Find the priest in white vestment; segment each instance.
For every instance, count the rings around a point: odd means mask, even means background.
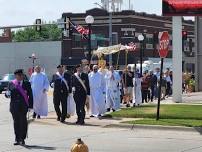
[[[39,119],[40,117],[41,116],[47,116],[48,114],[48,105],[47,94],[49,87],[49,81],[47,77],[44,72],[41,72],[41,68],[40,66],[36,66],[35,68],[35,72],[32,75],[30,79],[30,81],[33,93],[33,109],[34,111],[33,118],[36,118],[36,114]]]
[[[90,93],[90,105],[91,115],[96,117],[101,118],[102,115],[106,112],[105,107],[105,100],[103,94],[105,90],[104,86],[105,86],[104,82],[104,78],[102,74],[99,72],[98,71],[98,66],[96,65],[93,66],[93,71],[90,73],[89,74]]]
[[[107,72],[105,76],[106,84],[106,105],[107,111],[110,111],[112,109],[114,111],[118,110],[120,107],[120,96],[119,83],[121,80],[121,78],[118,72],[114,71],[113,65],[112,67],[111,65],[108,72]]]
[[[133,101],[133,107],[138,106],[140,106],[142,102],[142,98],[141,85],[142,79],[141,74],[137,73],[136,74],[136,75],[134,79],[133,80],[134,87],[133,92],[134,96]]]

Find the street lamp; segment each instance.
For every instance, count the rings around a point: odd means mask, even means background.
[[[138,39],[140,42],[140,73],[142,76],[142,69],[143,55],[143,45],[144,37],[141,33],[138,37]]]
[[[91,24],[95,23],[94,22],[94,20],[93,16],[89,15],[87,17],[86,15],[85,21],[88,25],[89,32],[88,35],[88,60],[90,65],[91,59],[91,48],[92,50],[91,45]]]
[[[93,3],[98,6],[104,10],[108,11],[109,15],[109,46],[112,46],[112,12],[110,10],[106,10],[103,6],[96,2],[97,3]],[[112,54],[109,54],[109,64],[112,65],[112,61],[113,63],[112,59],[113,60],[112,58]]]
[[[34,74],[35,61],[37,58],[35,54],[36,53],[32,53],[32,55],[28,57],[31,59],[32,59],[32,71]]]

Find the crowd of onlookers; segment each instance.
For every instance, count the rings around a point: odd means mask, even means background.
[[[128,108],[130,105],[130,103],[135,103],[135,101],[133,99],[135,95],[134,92],[135,87],[135,83],[134,78],[139,78],[141,82],[141,92],[142,100],[141,102],[143,103],[151,101],[152,102],[158,98],[159,87],[160,83],[160,68],[156,68],[154,71],[150,70],[151,71],[148,70],[144,71],[142,75],[139,72],[139,70],[137,70],[134,72],[133,72],[131,67],[129,66],[128,65],[127,69],[122,72],[119,73],[121,73],[122,81],[121,80],[122,88],[122,101]],[[168,67],[164,73],[163,72],[162,79],[161,96],[161,100],[163,100],[168,97],[172,95],[172,84],[173,80],[172,73]],[[123,91],[126,89],[128,91]],[[127,95],[128,97],[124,96]]]

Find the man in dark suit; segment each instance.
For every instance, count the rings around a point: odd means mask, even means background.
[[[51,82],[51,87],[54,87],[53,98],[54,106],[57,116],[57,120],[62,122],[63,123],[64,123],[67,115],[67,100],[68,94],[72,92],[71,81],[71,74],[67,71],[65,71],[64,67],[61,65],[57,66],[58,73],[54,74]],[[60,107],[60,103],[62,107],[62,111],[61,113]]]
[[[86,123],[84,122],[85,116],[85,106],[87,95],[90,95],[90,91],[88,75],[87,74],[82,72],[82,70],[81,65],[77,65],[76,68],[76,72],[72,77],[72,90],[74,95],[73,95],[76,105],[76,110],[78,118],[76,124],[84,125]]]
[[[30,82],[24,80],[24,76],[23,71],[22,69],[19,69],[14,72],[15,76],[16,79],[9,83],[8,90],[6,94],[6,97],[10,97],[11,98],[10,107],[10,111],[12,115],[14,123],[15,138],[15,142],[14,145],[25,145],[25,140],[27,133],[28,124],[27,119],[27,115],[28,109],[32,109],[33,107],[33,98],[31,86]]]

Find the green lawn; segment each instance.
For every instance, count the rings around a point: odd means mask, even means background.
[[[202,127],[202,120],[198,120],[182,119],[161,119],[158,121],[155,120],[157,119],[151,119],[145,118],[141,120],[129,121],[124,122],[122,123],[133,124],[137,124],[152,125],[156,125],[171,126],[178,126],[193,127]]]
[[[112,113],[107,116],[114,117],[133,118],[144,118],[144,119],[127,122],[125,123],[134,124],[140,124],[159,125],[178,126],[197,127],[202,127],[202,105],[189,105],[177,104],[161,105],[160,112],[160,120],[156,122],[156,105],[151,104],[153,105],[144,105],[140,107],[130,108],[124,108],[119,111]]]
[[[167,105],[163,104],[165,105],[161,105],[160,112],[160,118],[163,119],[189,119],[202,120],[202,105],[193,105],[171,104]],[[132,108],[127,108],[121,109],[121,110],[110,114],[109,116],[116,117],[135,118],[156,118],[156,105],[144,105],[144,106]]]

